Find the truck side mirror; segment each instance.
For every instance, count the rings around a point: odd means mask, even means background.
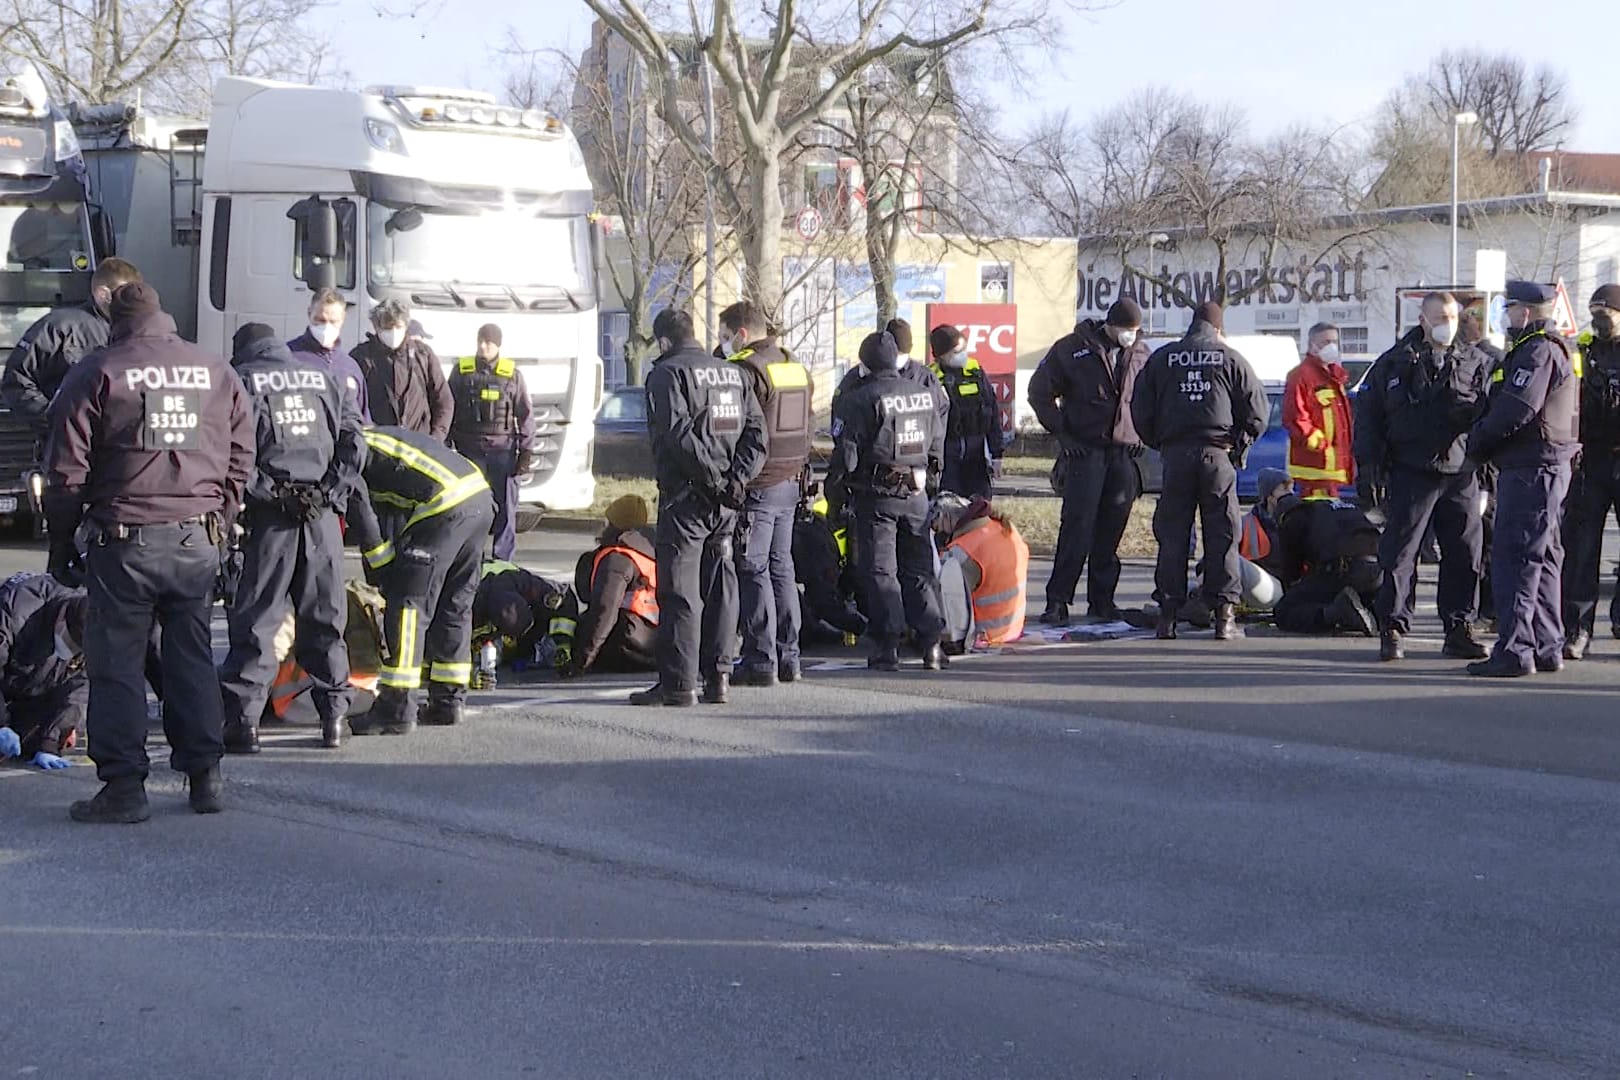
[[[97,261],[116,255],[116,235],[110,218],[102,207],[94,206],[90,212],[90,221],[91,237]]]
[[[288,210],[287,217],[297,223],[300,234],[300,249],[303,255],[302,281],[313,291],[335,287],[339,241],[339,226],[335,207],[317,196],[312,196],[296,203]]]

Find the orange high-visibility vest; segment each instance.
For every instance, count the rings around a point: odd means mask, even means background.
[[[946,547],[961,549],[980,569],[980,580],[971,597],[976,628],[993,645],[1020,638],[1024,627],[1029,549],[1020,534],[1010,524],[983,517],[970,524],[966,531],[952,538]]]
[[[1239,547],[1241,557],[1251,562],[1258,563],[1269,557],[1271,550],[1271,539],[1255,512],[1252,510],[1243,517]]]
[[[622,554],[632,561],[641,579],[640,586],[627,590],[619,608],[637,615],[654,624],[658,623],[658,608],[656,595],[657,573],[655,560],[628,546],[615,545],[606,547],[599,551],[592,565],[592,582],[594,587],[595,576],[603,559],[608,555],[614,553]]]

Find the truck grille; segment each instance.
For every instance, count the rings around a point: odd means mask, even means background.
[[[532,399],[531,405],[535,423],[535,435],[533,445],[533,469],[529,483],[538,484],[548,480],[556,471],[560,460],[567,421],[561,402]]]

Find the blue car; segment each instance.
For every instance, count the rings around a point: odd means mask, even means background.
[[[1289,440],[1282,421],[1283,383],[1266,383],[1266,391],[1270,407],[1266,430],[1251,448],[1245,468],[1239,471],[1237,477],[1237,492],[1241,501],[1255,501],[1258,497],[1258,475],[1262,469],[1277,469],[1287,472]]]

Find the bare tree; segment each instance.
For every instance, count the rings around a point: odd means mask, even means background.
[[[804,131],[843,100],[866,70],[904,49],[938,52],[981,37],[1006,23],[1035,21],[1048,10],[1045,0],[855,0],[853,10],[842,0],[784,0],[773,9],[751,11],[733,0],[712,0],[705,18],[694,3],[688,5],[689,34],[679,38],[660,29],[641,0],[585,0],[594,13],[641,57],[657,100],[659,116],[705,170],[718,199],[739,225],[745,264],[745,292],[775,317],[783,296],[780,247],[784,210],[782,187],[783,154]],[[723,112],[736,131],[742,154],[740,173],[731,174],[707,146],[692,103],[700,69],[705,63],[713,69]],[[798,54],[802,48],[813,60],[806,66]]]
[[[1523,58],[1510,54],[1487,54],[1476,50],[1448,51],[1442,52],[1432,63],[1427,74],[1416,88],[1421,102],[1447,124],[1456,113],[1473,110],[1478,116],[1477,128],[1482,146],[1490,156],[1518,155],[1553,146],[1567,134],[1577,119],[1564,75],[1544,65],[1532,71]]]
[[[229,74],[318,80],[335,72],[330,48],[303,23],[322,0],[0,0],[0,51],[35,63],[61,99],[93,104],[120,101],[139,94],[160,107],[196,111],[205,108],[213,78]]]

